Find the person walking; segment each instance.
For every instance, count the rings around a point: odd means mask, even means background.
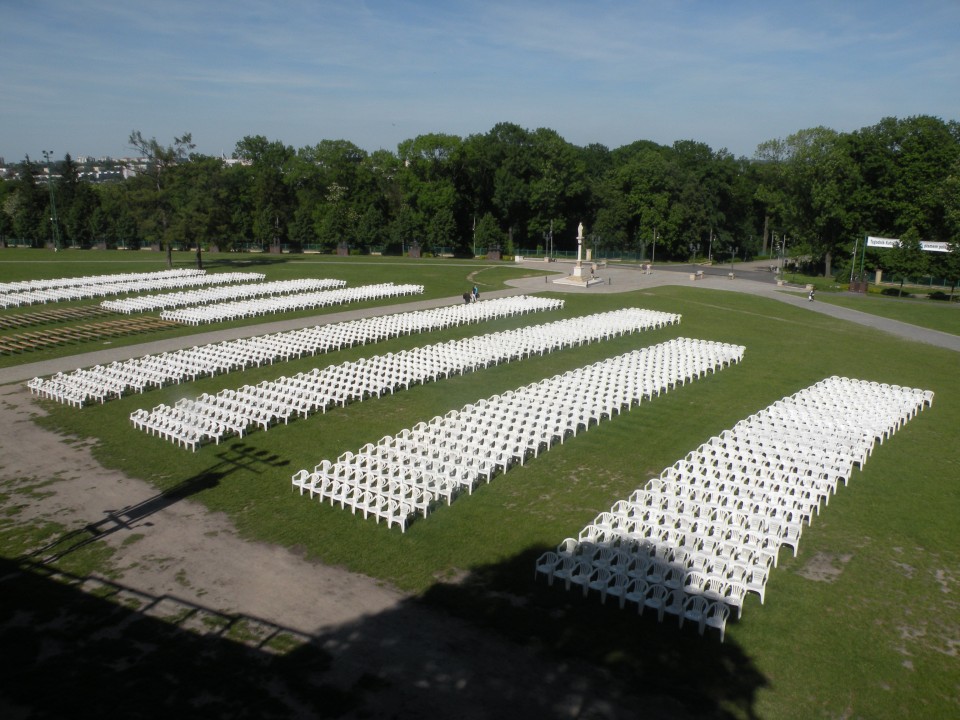
[[[815,289],[811,288],[808,295],[808,300],[809,302],[813,302],[815,297]]]

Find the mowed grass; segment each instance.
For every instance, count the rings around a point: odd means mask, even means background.
[[[960,566],[960,442],[960,386],[957,353],[913,343],[763,298],[690,288],[671,287],[620,295],[567,295],[565,310],[401,339],[146,393],[78,411],[46,402],[47,424],[71,435],[96,438],[98,459],[165,490],[185,488],[210,509],[227,513],[246,537],[291,547],[311,558],[377,577],[522,645],[607,668],[616,691],[637,694],[658,707],[714,716],[781,718],[842,717],[954,717],[960,710],[960,626],[957,619]],[[936,402],[881,446],[804,532],[797,558],[785,548],[767,586],[766,604],[749,595],[741,621],[728,624],[726,643],[644,617],[533,580],[533,560],[701,443],[772,402],[833,374],[934,390]],[[475,400],[619,353],[682,336],[744,344],[747,350],[742,364],[675,390],[577,436],[414,523],[404,534],[300,496],[289,483],[292,473]],[[683,314],[681,325],[488,369],[341,408],[189,453],[132,429],[127,418],[132,410],[378,353],[506,328],[613,309],[625,304]],[[420,282],[413,265],[404,281]]]
[[[886,318],[952,334],[960,334],[960,304],[922,299],[903,299],[844,293],[840,294],[831,294],[824,293],[817,295],[816,300],[833,304]]]

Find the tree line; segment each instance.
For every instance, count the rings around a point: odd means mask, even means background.
[[[506,252],[559,252],[575,250],[577,223],[585,224],[588,245],[597,256],[626,255],[658,260],[729,259],[784,254],[800,258],[826,276],[857,270],[852,249],[866,234],[904,238],[901,255],[930,239],[960,245],[960,123],[927,116],[892,118],[847,134],[819,126],[759,144],[753,158],[738,157],[689,139],[665,146],[643,140],[612,150],[599,144],[576,147],[553,130],[500,123],[485,133],[466,137],[432,132],[400,143],[395,151],[366,152],[348,140],[326,140],[298,149],[257,134],[237,141],[232,162],[196,153],[189,132],[165,145],[134,130],[127,142],[148,164],[140,173],[119,182],[97,185],[81,182],[77,165],[68,154],[53,169],[52,189],[38,180],[43,168],[29,157],[19,164],[19,178],[0,182],[0,237],[43,246],[55,236],[67,246],[142,246],[233,249],[278,248],[402,253],[415,242],[426,253],[444,250],[464,257],[496,246]],[[957,276],[956,259],[924,253],[917,261],[947,278]],[[866,267],[890,266],[893,255],[866,254]]]

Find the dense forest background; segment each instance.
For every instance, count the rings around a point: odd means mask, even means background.
[[[891,118],[847,134],[819,126],[759,144],[753,158],[738,157],[689,139],[666,146],[643,140],[612,150],[602,145],[575,146],[550,129],[529,130],[507,122],[467,138],[431,133],[401,142],[395,151],[366,152],[347,140],[325,140],[297,149],[258,135],[237,141],[231,161],[195,153],[189,132],[166,145],[135,131],[128,137],[131,150],[148,161],[128,178],[96,185],[82,180],[80,167],[69,155],[54,163],[24,159],[15,179],[0,181],[0,240],[35,246],[209,248],[225,250],[302,250],[403,253],[415,242],[423,252],[470,256],[498,246],[507,254],[575,251],[577,223],[584,222],[588,245],[596,255],[671,260],[748,258],[787,252],[821,275],[849,276],[855,246],[867,235],[902,238],[902,250],[882,256],[885,267],[954,279],[960,274],[960,123],[926,116]],[[920,253],[920,240],[951,242],[953,253]],[[867,267],[876,267],[881,256],[868,252]]]

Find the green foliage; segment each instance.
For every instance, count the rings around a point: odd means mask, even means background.
[[[890,118],[848,134],[817,126],[759,143],[753,159],[739,158],[689,139],[666,146],[643,140],[612,150],[599,145],[575,146],[550,128],[529,129],[501,122],[485,133],[465,137],[433,132],[400,142],[396,151],[367,152],[348,140],[323,140],[298,150],[260,135],[243,137],[236,145],[233,164],[192,154],[192,136],[187,132],[166,146],[135,131],[128,141],[148,162],[145,170],[115,185],[88,186],[77,180],[77,166],[68,156],[55,169],[60,234],[68,244],[84,246],[97,242],[127,246],[210,246],[320,246],[330,252],[343,242],[361,253],[377,246],[398,254],[414,240],[424,247],[451,247],[460,255],[472,250],[476,221],[490,215],[504,234],[500,244],[510,250],[543,246],[552,229],[554,251],[574,251],[576,226],[583,221],[594,251],[651,254],[655,232],[659,260],[681,260],[736,248],[748,255],[769,252],[773,237],[789,237],[788,250],[802,256],[827,277],[849,257],[857,240],[867,234],[899,237],[913,227],[923,241],[960,239],[960,133],[956,123],[921,115],[904,119]],[[35,179],[40,168],[28,160],[20,166],[20,180],[3,184],[0,233],[41,246],[51,238],[48,189]],[[868,269],[883,263],[884,253],[866,254]],[[944,273],[957,276],[957,269],[948,263]]]
[[[899,244],[889,250],[886,259],[886,265],[891,270],[894,277],[899,279],[900,283],[899,288],[901,292],[906,279],[921,277],[927,273],[929,266],[928,254],[922,250],[917,231],[911,227],[904,235]]]
[[[505,240],[505,235],[496,220],[492,213],[486,213],[478,220],[475,232],[476,246],[485,248],[502,247]]]

